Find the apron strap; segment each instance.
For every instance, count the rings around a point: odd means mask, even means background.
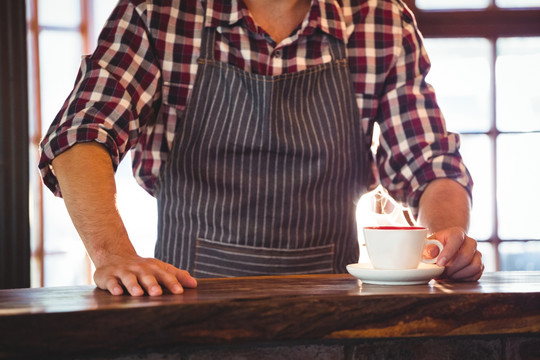
[[[215,37],[216,29],[212,27],[208,27],[203,25],[201,42],[200,55],[200,59],[210,60],[214,61],[214,51]]]
[[[331,55],[333,60],[336,61],[343,60],[347,58],[346,49],[344,42],[330,35],[327,35],[326,38],[328,39],[330,52]]]

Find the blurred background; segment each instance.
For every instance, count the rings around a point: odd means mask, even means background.
[[[419,27],[425,38],[425,46],[432,61],[432,70],[428,79],[435,89],[450,131],[461,133],[462,153],[475,181],[473,214],[470,235],[477,239],[486,264],[486,271],[505,270],[540,270],[540,122],[540,0],[407,0],[407,4],[416,15]],[[92,265],[60,199],[56,198],[42,186],[36,167],[39,141],[72,88],[82,55],[93,51],[100,30],[116,3],[112,0],[26,0],[27,20],[30,163],[30,197],[31,287],[92,284]],[[156,201],[137,185],[132,177],[130,159],[126,157],[117,172],[118,203],[133,243],[142,256],[153,256],[157,216]],[[380,190],[365,196],[358,205],[359,225],[371,220],[369,213],[372,209],[374,197],[381,196]]]

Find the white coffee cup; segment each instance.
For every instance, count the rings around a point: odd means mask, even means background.
[[[444,247],[442,243],[437,240],[431,239],[427,239],[429,229],[422,227],[379,226],[363,228],[365,242],[369,258],[372,264],[375,269],[390,269],[394,270],[411,269],[416,269],[421,262],[428,263],[435,263],[438,258],[427,259],[423,257],[423,252],[426,247],[431,244],[436,245],[439,249],[439,253]]]

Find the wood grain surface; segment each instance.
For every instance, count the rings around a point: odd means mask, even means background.
[[[0,290],[0,359],[17,355],[50,354],[69,354],[108,350],[137,349],[196,344],[214,344],[307,340],[456,336],[540,333],[540,272],[500,272],[486,274],[478,283],[431,282],[427,285],[395,286],[367,285],[349,275],[316,275],[214,279],[200,279],[198,289],[187,289],[183,295],[166,294],[160,297],[144,297],[114,296],[93,287],[71,287]]]

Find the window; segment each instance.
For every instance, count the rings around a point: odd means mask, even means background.
[[[62,199],[55,198],[48,189],[42,187],[36,164],[39,141],[45,132],[71,90],[80,64],[81,54],[89,54],[94,48],[99,32],[116,3],[110,0],[28,0],[27,5],[29,57],[30,98],[31,180],[32,282],[32,286],[50,286],[86,284],[91,283],[92,268],[82,243],[70,220]],[[129,213],[129,216],[124,216],[127,229],[138,252],[144,256],[153,256],[153,250],[157,229],[157,212],[133,213],[132,209],[151,209],[156,207],[155,200],[137,185],[131,173],[130,159],[126,158],[121,164],[117,172],[118,204],[120,213]]]
[[[538,222],[540,198],[540,191],[536,180],[540,173],[540,162],[534,160],[540,153],[540,94],[536,86],[540,81],[540,71],[537,65],[540,60],[540,1],[536,0],[476,0],[472,1],[428,0],[407,1],[417,17],[419,27],[425,38],[425,45],[432,62],[432,69],[427,79],[435,88],[449,130],[462,134],[462,153],[475,181],[471,235],[477,239],[489,270],[540,270],[540,226]]]
[[[539,217],[540,189],[537,184],[540,176],[540,162],[528,160],[540,156],[540,94],[536,88],[540,80],[540,0],[408,0],[425,38],[425,44],[433,64],[429,79],[435,88],[450,130],[462,133],[462,152],[475,180],[474,203],[471,234],[479,240],[488,270],[511,270],[540,269],[540,232]],[[91,282],[91,264],[61,200],[53,197],[49,191],[43,189],[35,166],[39,141],[70,91],[80,63],[80,54],[91,53],[101,28],[116,2],[111,0],[27,0],[28,26],[30,96],[31,180],[32,286],[44,286],[84,284]],[[156,210],[142,214],[131,209],[155,209],[155,201],[136,184],[131,174],[129,159],[125,159],[118,170],[117,177],[119,206],[127,227],[135,247],[142,256],[152,256],[157,226]]]

